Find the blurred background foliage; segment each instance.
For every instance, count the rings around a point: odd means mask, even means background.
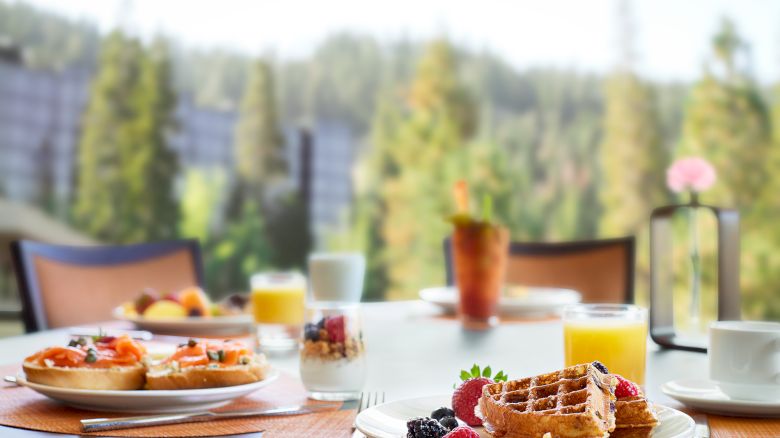
[[[337,119],[349,125],[361,139],[360,157],[353,172],[354,198],[341,226],[331,230],[318,249],[361,249],[368,257],[366,300],[415,298],[419,288],[444,282],[441,242],[450,229],[444,218],[452,212],[450,189],[454,180],[467,177],[477,195],[492,194],[497,218],[509,227],[514,239],[535,240],[582,239],[637,234],[639,239],[638,291],[643,301],[647,292],[647,221],[652,207],[677,201],[664,186],[665,167],[676,157],[693,154],[707,157],[720,172],[717,187],[702,198],[709,204],[738,207],[743,215],[742,278],[745,317],[780,318],[780,227],[774,219],[780,211],[780,147],[780,88],[764,89],[750,76],[749,44],[727,18],[712,37],[710,53],[697,83],[658,82],[642,77],[636,69],[629,14],[622,10],[619,62],[608,76],[551,68],[515,68],[491,52],[458,47],[444,38],[426,42],[412,40],[380,41],[367,35],[345,33],[329,36],[308,57],[288,60],[269,55],[259,59],[224,49],[192,49],[165,35],[147,43],[119,30],[102,37],[90,23],[73,21],[17,3],[0,3],[0,31],[5,40],[24,49],[24,64],[41,69],[84,69],[95,72],[80,133],[73,206],[63,219],[102,241],[122,243],[193,235],[202,241],[209,285],[215,295],[246,289],[248,275],[263,268],[301,269],[314,243],[308,224],[308,207],[288,184],[291,174],[284,157],[280,123],[306,126],[322,119]],[[236,167],[223,173],[182,168],[167,143],[167,133],[178,128],[172,101],[186,94],[202,107],[237,110],[240,115],[234,132]],[[42,194],[39,203],[43,209],[52,200]]]

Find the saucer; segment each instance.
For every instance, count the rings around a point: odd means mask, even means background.
[[[667,382],[661,386],[662,392],[692,408],[706,412],[729,416],[774,417],[780,417],[780,400],[772,401],[759,401],[735,399],[723,393],[714,381],[695,379],[683,379]]]

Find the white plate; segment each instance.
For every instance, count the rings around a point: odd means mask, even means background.
[[[114,309],[113,316],[117,319],[133,322],[140,329],[150,331],[154,333],[185,336],[215,336],[247,334],[251,332],[253,320],[251,315],[245,314],[207,318],[197,317],[158,319],[148,319],[141,316],[126,316],[121,306]]]
[[[661,386],[662,391],[669,396],[692,408],[706,412],[732,416],[775,417],[780,417],[780,400],[774,401],[751,401],[734,399],[721,392],[716,383],[708,380],[684,379],[667,382]]]
[[[499,302],[499,314],[504,315],[546,315],[559,313],[566,305],[580,303],[582,294],[571,289],[511,286],[508,288],[520,291],[516,296],[501,295]],[[419,295],[422,300],[438,305],[448,312],[455,313],[458,301],[458,295],[456,287],[432,287],[420,290]]]
[[[442,406],[449,406],[451,401],[451,395],[439,395],[395,401],[376,406],[363,411],[356,417],[355,424],[358,429],[369,437],[382,438],[396,438],[406,436],[406,422],[410,419],[416,417],[429,416],[432,411]],[[685,438],[692,437],[695,426],[694,421],[687,415],[672,408],[656,405],[656,409],[660,420],[659,425],[652,431],[651,438]],[[486,438],[491,436],[480,427],[476,429],[480,436]]]
[[[268,385],[278,378],[279,374],[278,370],[272,370],[264,380],[248,384],[216,388],[173,390],[132,390],[128,391],[110,390],[91,390],[63,388],[28,382],[22,372],[17,377],[17,384],[27,387],[41,394],[70,406],[82,409],[96,411],[130,413],[179,413],[206,410],[216,408],[227,404],[234,399],[247,395],[259,389]]]

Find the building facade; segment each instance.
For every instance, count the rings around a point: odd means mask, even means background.
[[[9,199],[31,203],[39,200],[49,186],[61,210],[66,206],[74,185],[74,171],[82,115],[88,100],[91,72],[70,70],[59,72],[29,69],[14,61],[0,60],[0,194]],[[316,121],[310,129],[313,139],[310,194],[311,227],[319,241],[326,230],[339,224],[352,200],[351,170],[359,147],[356,136],[347,125],[336,121]],[[180,96],[176,109],[177,131],[170,140],[171,147],[177,152],[182,170],[190,168],[221,168],[230,176],[233,172],[233,133],[237,118],[236,112],[197,107],[188,96]],[[297,126],[285,126],[286,152],[294,185],[298,186],[301,179],[301,155]],[[66,211],[54,211],[56,216],[65,217]]]

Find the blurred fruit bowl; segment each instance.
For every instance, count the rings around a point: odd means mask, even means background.
[[[207,294],[200,287],[189,287],[177,292],[161,296],[157,291],[149,288],[142,291],[134,301],[123,303],[120,307],[122,315],[127,318],[136,318],[140,317],[150,320],[164,320],[194,318],[209,319],[213,317],[221,317],[241,315],[247,313],[248,296],[243,294],[233,294],[215,303],[211,301]]]

